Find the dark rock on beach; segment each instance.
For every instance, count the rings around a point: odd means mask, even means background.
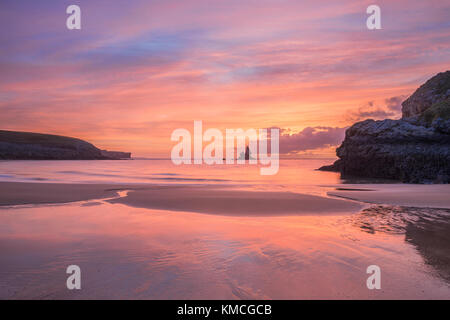
[[[334,164],[322,167],[318,170],[341,172],[342,178],[359,177],[392,179],[410,183],[450,183],[450,70],[433,77],[418,89],[406,100],[402,104],[402,119],[398,120],[389,119],[377,121],[371,119],[356,123],[347,130],[344,141],[336,151],[339,158]]]
[[[79,139],[68,137],[54,135],[35,133],[10,131],[0,130],[0,160],[114,160],[132,157],[130,153],[114,152],[99,149],[90,143]]]

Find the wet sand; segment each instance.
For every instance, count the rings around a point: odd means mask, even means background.
[[[404,208],[380,208],[360,214],[340,216],[300,215],[261,217],[248,217],[215,215],[136,208],[96,200],[58,205],[0,207],[0,299],[446,299],[450,298],[448,263],[448,217],[444,211],[437,215],[427,215],[427,221],[403,220]],[[74,263],[82,269],[82,290],[68,290],[66,268]],[[366,287],[367,267],[374,264],[382,269],[381,290],[370,290]],[[399,219],[388,219],[393,214]]]
[[[98,199],[112,197],[117,195],[116,190],[126,186],[119,186],[96,184],[67,184],[45,183],[32,183],[10,182],[0,182],[0,206],[22,205],[29,204],[40,204],[63,203],[73,202],[94,199]]]
[[[450,210],[379,205],[369,207],[350,201],[288,192],[244,191],[216,186],[80,184],[0,183],[0,250],[0,299],[313,299],[450,299],[450,261],[449,250]],[[66,267],[74,263],[82,269],[82,290],[69,291],[66,287]],[[367,290],[367,267],[374,264],[380,266],[382,274],[382,290]],[[381,187],[376,185],[357,185],[359,191],[351,190],[354,186],[340,186],[338,191],[367,194]],[[431,204],[445,203],[445,193],[438,193],[439,186],[412,186],[416,192],[430,188],[436,196]],[[14,206],[33,203],[41,205]]]
[[[182,187],[178,188],[158,189],[147,190],[143,189],[130,191],[127,196],[111,200],[110,203],[120,203],[135,207],[142,208],[176,211],[181,211],[236,216],[267,216],[285,214],[318,214],[322,215],[331,214],[348,214],[360,211],[364,207],[358,203],[310,195],[287,192],[274,192],[212,189],[203,187]]]
[[[374,204],[381,204],[427,208],[450,208],[450,184],[442,185],[424,185],[402,184],[348,184],[344,185],[334,186],[335,190],[327,192],[327,195],[337,197]]]
[[[352,215],[349,219],[353,225],[370,234],[381,234],[404,235],[406,243],[413,245],[423,258],[426,265],[432,266],[436,274],[450,284],[450,209],[436,209],[412,207],[376,205],[370,207],[355,215]]]
[[[111,198],[117,195],[117,191],[124,190],[129,191],[127,196],[110,200],[111,203],[120,203],[130,206],[142,208],[177,211],[185,211],[203,213],[242,216],[260,216],[284,214],[334,214],[353,213],[359,211],[364,207],[356,202],[288,192],[261,192],[223,189],[216,186],[156,186],[81,184],[16,183],[0,183],[0,205],[39,204],[62,203],[86,200]]]

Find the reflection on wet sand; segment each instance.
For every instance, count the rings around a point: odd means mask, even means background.
[[[0,210],[0,298],[75,299],[83,298],[126,299],[340,299],[450,298],[450,286],[438,276],[427,265],[430,253],[425,254],[428,243],[421,241],[422,248],[417,244],[420,231],[404,227],[411,241],[405,243],[404,235],[397,232],[378,232],[379,226],[363,220],[364,215],[359,215],[361,222],[367,222],[366,229],[349,215],[246,217],[224,216],[174,211],[163,211],[131,207],[121,204],[94,201],[59,205],[21,206]],[[82,272],[82,290],[70,291],[65,287],[66,267],[71,264],[80,265]],[[366,286],[366,267],[373,264],[379,265],[382,271],[382,290],[368,290]],[[445,242],[435,247],[445,251]],[[434,256],[443,256],[443,253],[433,252]]]
[[[406,243],[413,244],[417,251],[423,258],[425,263],[433,268],[438,276],[450,283],[450,209],[444,209],[420,208],[396,206],[373,206],[352,217],[353,224],[366,232],[374,234],[377,232],[381,232],[393,234],[404,234]]]

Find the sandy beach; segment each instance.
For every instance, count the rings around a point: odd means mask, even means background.
[[[450,209],[449,197],[450,193],[450,185],[377,184],[354,184],[334,186],[325,186],[334,190],[326,192],[329,197],[322,197],[313,195],[289,192],[235,190],[231,187],[215,185],[211,186],[110,184],[29,183],[12,182],[0,182],[0,206],[8,206],[30,204],[39,204],[62,203],[96,199],[115,198],[118,191],[128,191],[126,196],[109,200],[112,203],[120,203],[135,207],[154,209],[232,215],[304,214],[309,213],[313,214],[352,213],[360,211],[366,204],[379,204],[427,208],[443,208]]]
[[[67,183],[63,184],[49,183],[31,183],[9,182],[0,182],[0,206],[6,206],[32,204],[66,203],[71,202],[112,197],[117,195],[116,188],[122,188],[119,186],[92,184],[71,184]]]
[[[6,182],[0,182],[0,205],[7,206],[29,204],[40,204],[63,203],[87,200],[111,198],[117,196],[117,191],[129,191],[125,197],[107,200],[111,203],[120,203],[130,206],[151,209],[178,211],[184,211],[213,214],[245,216],[261,216],[285,214],[335,214],[354,213],[360,211],[364,206],[356,202],[288,192],[262,192],[242,190],[231,190],[227,188],[216,186],[159,186],[155,185],[139,186],[134,185],[76,184],[28,183]]]
[[[347,184],[343,185],[335,186],[335,190],[326,193],[331,196],[349,199],[372,204],[382,204],[404,206],[427,208],[450,208],[450,184],[425,185],[411,184]]]
[[[18,180],[0,182],[0,299],[328,299],[445,299],[450,297],[449,216],[448,201],[449,185],[371,184],[338,184],[334,173],[315,171],[316,162],[284,162],[283,175],[266,181],[248,168],[235,168],[224,177],[221,169],[191,171],[187,174],[165,162],[146,161],[120,162],[45,162],[2,162],[5,178]],[[73,264],[79,265],[83,275],[83,289],[75,292],[66,289],[66,267]],[[374,263],[382,269],[382,290],[368,290],[366,286],[366,268]]]
[[[133,190],[126,197],[112,201],[93,199],[97,197],[110,196],[109,186],[94,186],[94,193],[84,195],[91,200],[59,204],[0,207],[0,248],[0,299],[348,299],[444,299],[450,297],[450,276],[448,250],[449,211],[434,209],[413,210],[405,207],[375,206],[353,214],[330,215],[317,212],[313,214],[274,214],[263,216],[245,216],[237,209],[233,215],[173,211],[166,208],[180,206],[187,198],[181,198],[171,204],[169,194],[179,194],[184,188]],[[79,265],[82,271],[82,290],[69,291],[66,287],[66,267],[73,264]],[[382,290],[368,290],[366,286],[366,267],[374,263],[382,269]],[[270,194],[257,192],[258,196],[244,192],[237,201],[240,209],[244,205],[254,204]],[[144,198],[152,193],[163,197],[158,204],[162,209],[139,208],[156,202]],[[323,201],[320,197],[301,197],[289,204],[291,210],[304,200],[312,202]],[[209,200],[201,207],[188,201],[185,208],[201,210],[210,207]],[[206,197],[205,190],[196,190],[189,194],[196,199]],[[293,195],[273,193],[273,198],[289,200]],[[347,202],[343,199],[327,203],[337,206]],[[230,190],[225,193],[227,201],[236,194]],[[39,190],[52,191],[36,184]],[[47,201],[64,200],[47,197]],[[33,186],[23,185],[15,188],[29,188]],[[336,208],[328,208],[328,213]]]

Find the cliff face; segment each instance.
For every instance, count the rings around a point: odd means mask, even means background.
[[[342,144],[336,151],[339,158],[333,165],[320,168],[320,170],[339,171],[343,178],[354,177],[361,177],[393,179],[413,183],[450,183],[450,71],[439,74],[428,81],[401,105],[403,116],[401,120],[389,120],[375,121],[371,119],[356,123],[346,131],[346,135]]]
[[[0,160],[96,160],[119,159],[116,155],[106,153],[87,142],[79,139],[61,136],[35,133],[7,131],[0,130]]]

